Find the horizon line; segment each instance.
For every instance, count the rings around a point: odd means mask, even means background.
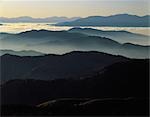
[[[148,16],[150,16],[150,14],[142,15],[135,14],[127,13],[118,13],[118,14],[104,15],[97,15],[83,16],[85,17],[79,16],[75,16],[69,17],[71,16],[67,17],[69,16],[58,16],[54,15],[56,16],[50,16],[40,17],[36,17],[25,15],[26,16],[21,15],[23,16],[18,16],[10,17],[0,16],[0,18],[16,18],[25,17],[36,18],[34,19],[38,18],[42,18],[40,19],[45,18],[51,18],[55,17],[60,18],[79,18],[77,17],[82,18],[84,18],[93,16],[97,16],[106,17],[118,15],[129,15],[141,17]]]

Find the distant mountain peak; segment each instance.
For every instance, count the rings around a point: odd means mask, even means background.
[[[79,19],[81,17],[72,17],[70,18],[62,16],[55,16],[43,18],[35,18],[28,16],[22,16],[18,17],[9,18],[5,17],[0,17],[0,21],[4,23],[11,23],[26,22],[30,22],[41,23],[39,22],[44,23],[44,22],[51,23],[51,22],[54,23],[58,22],[57,23],[59,22],[72,21]]]
[[[115,14],[117,15],[103,16],[90,16],[83,18],[78,19],[70,22],[64,22],[56,24],[58,26],[112,26],[127,27],[149,27],[149,20],[148,22],[149,17],[148,15],[146,16],[141,16],[126,14]]]

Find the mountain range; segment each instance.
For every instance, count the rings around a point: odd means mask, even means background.
[[[54,17],[40,18],[34,18],[27,16],[24,16],[20,17],[12,18],[0,17],[0,22],[3,23],[22,23],[20,22],[25,23],[55,23],[68,21],[72,21],[81,18],[79,17],[74,17],[70,18],[64,17],[58,17],[54,16]]]
[[[60,79],[65,78],[76,78],[74,77],[82,78],[83,76],[87,76],[94,73],[99,70],[102,69],[107,66],[117,62],[125,61],[130,60],[126,58],[119,56],[115,56],[103,53],[95,52],[96,51],[87,52],[73,51],[75,52],[68,53],[61,55],[54,55],[54,54],[38,56],[19,56],[6,54],[2,56],[1,57],[1,65],[0,63],[1,69],[1,82],[3,83],[9,80],[18,79],[34,79],[39,80],[37,79],[44,80]]]
[[[86,34],[81,34],[84,32],[78,33],[74,32],[74,29],[66,31],[58,31],[38,30],[34,30],[23,32],[17,34],[13,34],[1,33],[0,36],[1,49],[8,49],[19,50],[17,49],[24,50],[33,50],[45,53],[49,53],[62,54],[68,52],[75,51],[73,50],[82,51],[98,51],[116,55],[120,55],[132,58],[149,58],[149,51],[148,51],[150,47],[147,45],[148,46],[134,44],[130,43],[126,43],[122,44],[114,40],[107,37],[101,37],[100,35],[96,36],[90,36]],[[139,38],[144,36],[133,34],[121,32],[114,32],[111,36],[118,35],[121,39],[121,34],[123,34],[127,36],[131,35],[137,37],[139,36]],[[110,32],[108,32],[108,35],[110,35]]]
[[[123,27],[148,27],[150,26],[149,22],[150,16],[148,15],[144,16],[140,16],[125,14],[116,14],[118,15],[104,16],[90,16],[85,18],[81,18],[70,22],[62,22],[55,25],[60,26],[106,26]]]
[[[28,114],[32,115],[32,114],[53,115],[76,115],[74,114],[81,115],[88,115],[92,114],[99,115],[135,115],[133,116],[142,115],[148,115],[149,93],[149,60],[127,59],[129,60],[124,60],[110,65],[98,70],[98,71],[93,74],[88,75],[81,78],[77,76],[74,78],[56,79],[47,81],[43,80],[45,79],[44,73],[41,77],[42,80],[28,79],[16,79],[8,81],[1,85],[1,90],[2,98],[1,96],[2,104],[2,109],[5,109],[5,111],[1,111],[4,113],[14,115],[18,113],[23,114]],[[8,70],[4,72],[9,72],[10,66],[13,71],[12,65],[9,61],[7,68]],[[25,62],[23,58],[30,59],[26,57],[24,57],[16,62],[22,67],[19,61]],[[107,58],[108,54],[104,56],[103,53],[101,56],[103,61]],[[90,65],[93,60],[95,59],[91,58],[91,59],[87,61],[87,65]],[[76,64],[80,64],[81,68],[83,66],[82,61],[77,60],[79,62],[74,65],[74,69]],[[101,53],[97,53],[95,56],[98,60],[102,62],[97,56]],[[7,55],[10,59],[15,61],[15,57],[13,58]],[[76,60],[72,55],[73,53],[66,56],[72,56],[73,60]],[[91,53],[85,53],[90,55],[91,57]],[[39,70],[45,73],[42,69]],[[39,59],[38,57],[34,59]],[[111,58],[108,59],[111,60]],[[7,62],[1,62],[6,63]],[[49,66],[49,64],[46,65]]]
[[[34,116],[69,115],[77,115],[84,116],[88,115],[109,116],[149,116],[149,71],[150,51],[149,36],[123,31],[105,31],[89,28],[81,28],[77,26],[102,26],[143,27],[150,27],[148,20],[150,16],[140,16],[125,14],[117,14],[119,15],[107,16],[91,16],[84,18],[73,18],[59,17],[37,18],[26,17],[12,18],[0,18],[0,22],[14,23],[23,22],[43,22],[52,23],[57,22],[56,26],[74,26],[76,27],[65,31],[31,30],[15,34],[7,33],[0,33],[0,80],[1,78],[0,86],[1,94],[0,98],[1,102],[1,116]]]
[[[15,55],[22,56],[37,56],[44,55],[44,53],[39,52],[31,50],[15,51],[13,50],[0,50],[0,56],[7,54]]]
[[[111,30],[113,31],[109,30],[110,31],[99,30],[91,28],[73,28],[67,31],[74,33],[78,33],[85,34],[89,36],[95,36],[106,37],[111,39],[120,43],[129,43],[143,45],[149,45],[150,37],[150,36],[139,34],[133,33],[126,31],[123,30],[119,31],[115,31]]]

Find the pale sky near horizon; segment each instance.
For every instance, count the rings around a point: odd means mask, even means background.
[[[0,17],[16,17],[23,16],[40,17],[61,16],[74,17],[78,16],[82,17],[99,15],[100,16],[106,16],[116,14],[121,14],[125,13],[139,15],[141,16],[148,15],[150,14],[149,9],[150,3],[149,5],[149,0],[0,0]]]

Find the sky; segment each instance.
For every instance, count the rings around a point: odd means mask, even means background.
[[[126,13],[131,14],[142,16],[147,15],[149,15],[150,11],[149,10],[150,3],[149,0],[0,0],[0,17],[12,17],[29,16],[37,18],[39,17],[40,18],[53,16],[57,16],[76,17],[99,16],[105,16],[117,14],[122,14]]]

